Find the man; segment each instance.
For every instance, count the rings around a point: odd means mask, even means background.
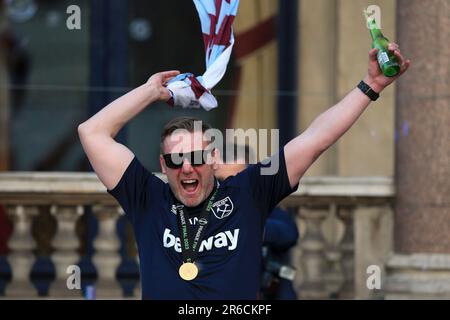
[[[273,175],[261,175],[262,163],[251,166],[238,175],[219,185],[214,179],[214,170],[217,166],[217,152],[211,151],[212,160],[209,164],[193,163],[196,156],[205,154],[207,145],[200,134],[193,129],[193,119],[176,120],[166,126],[161,137],[162,154],[160,160],[162,170],[167,176],[169,184],[165,184],[147,171],[128,148],[114,140],[120,129],[146,107],[156,101],[167,101],[171,96],[165,85],[179,71],[168,71],[153,75],[148,82],[116,100],[79,126],[78,131],[82,145],[97,175],[110,192],[120,203],[133,225],[139,252],[143,298],[160,299],[256,299],[259,286],[262,232],[265,220],[276,204],[295,190],[301,177],[316,159],[345,133],[368,106],[373,96],[370,91],[356,88],[334,106],[316,118],[307,130],[292,140],[273,157],[279,159],[279,171]],[[369,70],[363,82],[378,94],[396,79],[383,76],[377,64],[377,48],[369,51]],[[400,75],[408,69],[410,61],[403,58],[397,45],[392,43],[388,47],[394,53],[401,65]],[[173,163],[173,158],[181,154],[182,163]],[[204,132],[207,128],[203,126],[200,131]]]
[[[295,275],[295,271],[289,265],[290,256],[289,254],[290,250],[297,242],[299,236],[296,223],[289,213],[279,207],[275,207],[266,220],[264,231],[262,256],[263,256],[260,298],[271,300],[293,300],[297,299],[292,280]],[[221,161],[215,172],[216,179],[223,181],[230,177],[235,176],[246,169],[255,157],[252,149],[247,145],[242,145],[230,143],[222,150]],[[229,151],[233,150],[232,155],[227,157]]]

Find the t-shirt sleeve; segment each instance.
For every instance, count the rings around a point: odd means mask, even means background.
[[[259,208],[265,220],[278,203],[297,189],[297,186],[291,188],[287,172],[283,147],[280,151],[263,163],[259,163],[249,166],[243,173],[248,180],[250,191],[254,200]]]
[[[125,171],[118,184],[111,190],[107,190],[119,203],[127,216],[131,221],[134,224],[136,216],[139,212],[145,212],[152,202],[155,194],[162,192],[164,185],[162,181],[147,170],[135,156]]]

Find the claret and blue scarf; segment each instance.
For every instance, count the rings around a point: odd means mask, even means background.
[[[225,73],[231,54],[234,43],[234,37],[232,27],[239,5],[239,0],[193,0],[200,18],[205,48],[206,62],[206,72],[201,76],[196,76],[191,73],[180,74],[169,82],[167,87],[170,91],[172,97],[167,103],[185,108],[203,108],[208,111],[217,107],[217,101],[210,91],[222,78]]]

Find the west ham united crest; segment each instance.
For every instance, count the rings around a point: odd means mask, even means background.
[[[216,202],[212,205],[212,210],[216,218],[221,219],[223,219],[229,216],[232,212],[234,207],[233,203],[230,198],[231,197],[227,197],[223,199]]]

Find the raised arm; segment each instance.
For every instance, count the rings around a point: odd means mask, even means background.
[[[147,83],[133,90],[114,101],[83,123],[79,125],[78,130],[81,143],[86,154],[95,172],[104,185],[109,189],[113,189],[117,184],[128,166],[133,159],[134,155],[127,147],[115,141],[114,138],[122,127],[149,105],[156,101],[167,101],[170,97],[169,91],[164,86],[166,82],[179,73],[178,71],[168,71],[155,74],[149,79]]]
[[[367,107],[371,101],[360,89],[356,88],[349,93],[338,103],[317,117],[307,129],[301,134],[289,142],[285,147],[285,156],[288,175],[291,186],[294,187],[299,181],[306,171],[319,156],[332,145],[352,126]],[[398,45],[394,43],[389,43],[389,50],[393,51],[398,60],[401,67],[399,75],[393,78],[386,77],[382,74],[377,61],[377,49],[370,50],[369,55],[369,64],[368,73],[364,80],[373,90],[379,93],[407,70],[410,64],[410,60],[405,60],[401,54]]]

